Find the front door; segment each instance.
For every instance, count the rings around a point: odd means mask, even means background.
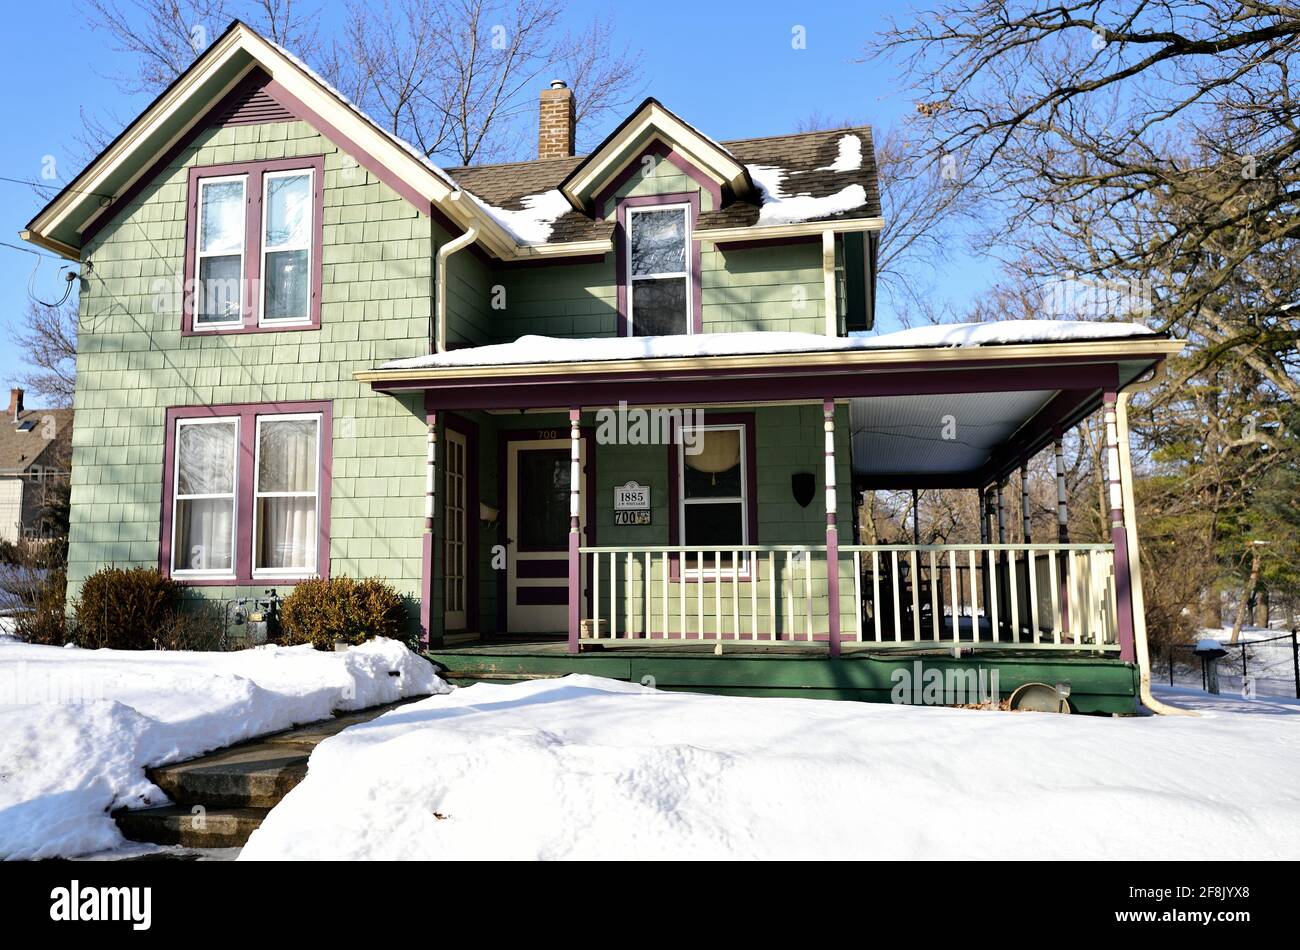
[[[445,626],[448,631],[465,630],[467,618],[467,527],[466,440],[462,434],[447,427],[445,431],[444,504],[444,610]]]
[[[509,502],[507,513],[507,628],[510,633],[559,633],[568,630],[568,541],[570,525],[570,444],[568,439],[539,439],[508,442],[507,463]],[[581,467],[585,467],[585,444],[580,443]],[[585,485],[578,486],[585,496]],[[580,505],[580,518],[585,519]]]

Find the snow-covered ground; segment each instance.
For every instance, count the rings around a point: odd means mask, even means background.
[[[182,759],[255,736],[330,717],[334,710],[353,710],[448,689],[427,662],[393,640],[375,640],[342,653],[322,653],[308,646],[285,648],[271,646],[229,653],[86,650],[30,645],[0,637],[0,858],[31,858],[75,855],[117,847],[123,842],[108,812],[113,807],[166,803],[166,796],[145,777],[144,767]]]
[[[744,858],[1300,858],[1300,705],[1276,701],[1249,701],[1174,690],[1161,693],[1167,702],[1198,707],[1202,717],[1111,718],[906,707],[795,699],[752,699],[663,692],[599,678],[574,676],[508,686],[478,685],[408,705],[328,739],[313,751],[307,778],[276,807],[242,852],[241,859]]]

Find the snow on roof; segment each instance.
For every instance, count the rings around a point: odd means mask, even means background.
[[[461,189],[520,244],[529,245],[545,243],[549,238],[556,220],[572,209],[568,199],[556,188],[542,193],[524,196],[520,199],[524,207],[517,210],[504,209],[489,204],[471,192]]]
[[[868,197],[865,188],[859,184],[852,184],[831,195],[815,197],[808,193],[790,195],[783,189],[791,173],[785,169],[757,164],[751,164],[746,166],[761,196],[761,206],[758,221],[759,225],[796,223],[825,218],[861,207],[867,203]],[[859,162],[861,157],[859,144]]]
[[[819,167],[817,171],[828,171],[843,172],[859,170],[862,166],[862,140],[858,135],[849,133],[843,136],[838,141],[838,153],[836,158],[830,165]]]
[[[509,343],[466,348],[384,363],[382,369],[440,368],[641,359],[813,352],[840,352],[913,347],[968,347],[1005,343],[1025,343],[1147,336],[1153,332],[1140,324],[1078,321],[1012,320],[977,324],[953,324],[924,327],[873,336],[830,337],[811,333],[759,331],[735,333],[712,333],[649,337],[560,338],[528,335]]]

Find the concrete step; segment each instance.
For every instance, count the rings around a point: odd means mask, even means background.
[[[273,742],[254,742],[218,751],[197,759],[147,770],[148,777],[174,801],[188,805],[225,808],[271,808],[305,777],[311,745]]]
[[[191,805],[171,805],[155,808],[117,811],[113,816],[124,837],[133,841],[198,848],[225,848],[242,847],[270,810],[265,808],[203,808],[196,814]]]

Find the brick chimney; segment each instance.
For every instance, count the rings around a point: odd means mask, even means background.
[[[15,387],[10,390],[10,397],[9,414],[12,420],[17,423],[19,415],[24,411],[24,390],[20,388]]]
[[[573,92],[563,80],[554,80],[548,89],[543,90],[540,95],[538,154],[539,160],[574,156],[575,150],[575,103]]]

